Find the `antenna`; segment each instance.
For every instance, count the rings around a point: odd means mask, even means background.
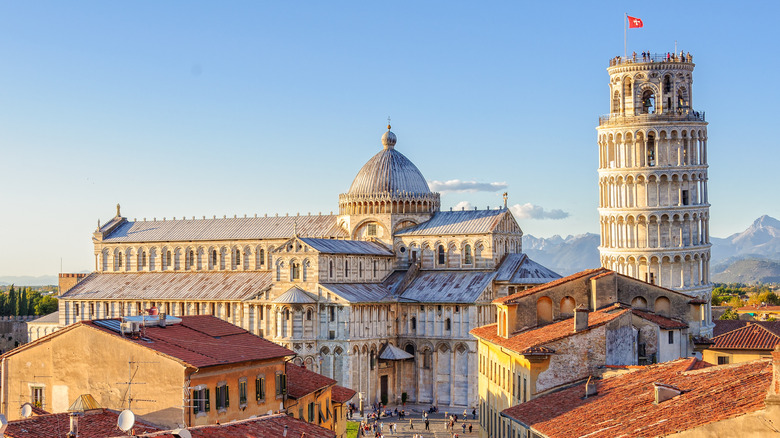
[[[117,421],[117,425],[119,429],[125,432],[129,431],[133,428],[135,421],[135,417],[134,413],[130,410],[126,409],[119,414]]]
[[[128,399],[128,410],[130,410],[132,406],[132,402],[135,401],[154,402],[157,400],[141,399],[136,399],[132,397],[132,385],[146,384],[143,382],[133,382],[133,380],[135,373],[132,372],[132,365],[136,363],[136,374],[140,367],[137,366],[137,364],[146,363],[146,364],[153,363],[158,363],[155,362],[129,361],[128,362],[128,382],[117,382],[117,384],[124,385],[128,385],[127,393]],[[122,401],[124,404],[124,396]]]
[[[22,405],[21,410],[21,416],[24,418],[28,418],[31,416],[32,412],[32,406],[28,403],[26,403]]]

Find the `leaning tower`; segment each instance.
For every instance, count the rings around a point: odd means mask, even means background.
[[[678,55],[647,55],[628,59],[614,58],[608,66],[611,114],[600,117],[598,126],[599,168],[600,257],[602,266],[632,277],[699,297],[706,301],[702,314],[702,335],[711,335],[712,327],[710,307],[711,285],[709,277],[710,246],[709,237],[709,208],[707,192],[707,125],[703,113],[696,110],[692,103],[692,56],[682,54]]]

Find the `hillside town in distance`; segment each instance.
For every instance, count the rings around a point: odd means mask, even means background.
[[[597,158],[599,235],[586,251],[576,252],[563,241],[527,244],[521,224],[506,204],[486,209],[444,209],[420,169],[402,153],[404,142],[387,126],[370,158],[334,202],[334,213],[130,219],[120,205],[106,207],[107,214],[93,231],[94,269],[90,273],[60,273],[56,291],[5,285],[0,300],[2,340],[0,362],[0,410],[4,437],[308,437],[478,437],[482,438],[778,436],[780,428],[780,300],[776,294],[779,221],[764,215],[747,231],[713,243],[709,231],[707,120],[693,101],[694,56],[688,52],[645,54],[608,59],[609,113],[599,118],[593,155]],[[732,274],[747,262],[768,272],[757,285],[743,273],[714,285],[714,276]]]

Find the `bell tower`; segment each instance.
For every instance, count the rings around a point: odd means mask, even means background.
[[[710,251],[709,230],[709,207],[707,191],[707,124],[703,113],[695,109],[692,99],[692,75],[694,68],[692,56],[684,53],[659,55],[646,53],[641,57],[611,59],[609,69],[610,114],[600,117],[598,126],[599,168],[600,257],[602,266],[632,277],[699,297],[707,302],[702,307],[702,335],[711,335],[712,329],[710,302],[712,287],[709,276]],[[647,305],[653,311],[653,303]]]

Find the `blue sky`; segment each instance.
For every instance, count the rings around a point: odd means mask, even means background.
[[[774,82],[779,63],[775,45],[780,39],[779,27],[765,20],[779,12],[774,4],[722,2],[596,2],[594,7],[578,2],[273,2],[267,1],[225,2],[0,2],[0,159],[3,183],[0,189],[0,275],[51,275],[62,269],[68,272],[94,269],[91,235],[98,221],[111,218],[119,201],[124,215],[133,218],[324,212],[337,210],[338,194],[346,191],[361,166],[379,150],[388,115],[399,140],[396,148],[412,160],[429,181],[451,182],[443,188],[465,187],[451,181],[477,182],[478,192],[446,191],[442,194],[443,209],[465,202],[481,208],[501,205],[501,192],[509,191],[509,205],[528,205],[519,221],[525,233],[540,236],[598,232],[596,123],[598,116],[608,112],[608,60],[623,52],[623,13],[643,18],[646,27],[629,31],[628,51],[668,52],[677,47],[695,56],[693,106],[707,115],[709,133],[711,235],[721,237],[743,229],[762,213],[780,217],[775,178],[780,156],[774,126],[780,94]]]

